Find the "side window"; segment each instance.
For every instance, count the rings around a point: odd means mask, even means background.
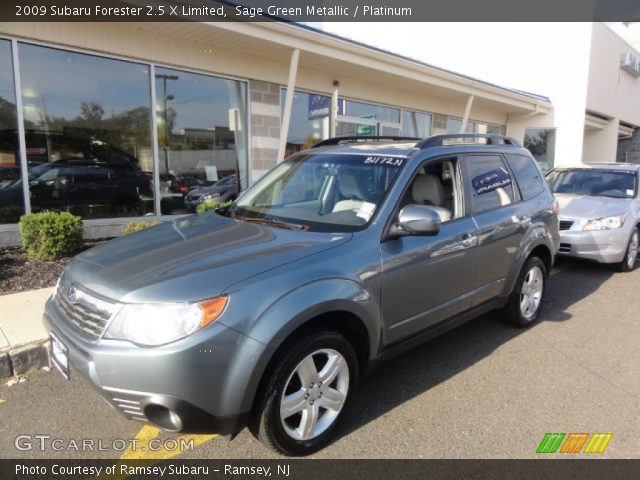
[[[512,179],[508,170],[501,157],[496,155],[469,155],[464,158],[466,177],[465,182],[471,194],[471,204],[473,213],[477,213],[507,205],[513,203],[514,196]]]
[[[444,222],[463,216],[463,199],[458,172],[457,159],[453,158],[433,163],[428,163],[421,167],[409,186],[400,204],[400,208],[410,204],[426,205],[436,210]]]
[[[543,175],[535,163],[535,161],[528,157],[520,155],[507,155],[507,162],[512,171],[521,193],[523,200],[528,200],[542,193],[545,189]]]

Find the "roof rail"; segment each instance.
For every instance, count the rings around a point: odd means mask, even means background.
[[[482,138],[486,139],[486,145],[500,145],[511,146],[521,148],[522,146],[513,138],[501,135],[493,134],[480,134],[462,133],[460,134],[447,134],[431,136],[423,140],[416,144],[415,148],[422,149],[433,147],[444,146],[444,142],[447,140],[462,139],[478,139]]]
[[[316,143],[310,148],[316,148],[324,146],[337,145],[344,143],[351,143],[375,141],[418,141],[422,140],[421,138],[401,136],[344,136],[340,137],[333,137]]]

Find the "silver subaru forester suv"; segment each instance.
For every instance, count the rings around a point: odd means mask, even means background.
[[[150,422],[170,431],[211,432],[233,435],[246,426],[265,443],[285,455],[308,455],[332,440],[355,392],[359,373],[376,364],[486,312],[496,310],[503,319],[524,328],[539,318],[546,281],[559,245],[557,206],[533,157],[512,139],[493,135],[443,135],[425,139],[389,138],[333,138],[280,163],[226,209],[184,217],[102,244],[75,257],[63,273],[53,297],[46,304],[44,321],[51,335],[53,360],[66,377],[78,373],[87,378],[110,404],[128,418]]]

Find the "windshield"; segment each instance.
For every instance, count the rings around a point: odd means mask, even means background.
[[[308,231],[329,232],[350,232],[364,228],[377,211],[398,174],[406,159],[398,156],[372,156],[357,154],[300,154],[280,164],[241,196],[230,209],[230,215],[241,219]]]
[[[637,181],[637,177],[635,171],[625,170],[601,169],[561,169],[549,172],[546,177],[548,183],[552,191],[559,194],[570,194],[590,196],[621,198],[632,198],[636,195]]]

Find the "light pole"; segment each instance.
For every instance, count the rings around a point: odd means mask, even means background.
[[[169,174],[169,158],[168,154],[169,146],[169,132],[167,112],[167,102],[174,99],[176,97],[167,94],[167,80],[177,80],[180,78],[176,75],[164,74],[155,74],[156,79],[163,79],[163,107],[164,109],[163,114],[165,134],[164,148],[165,156],[165,166],[167,177]]]

